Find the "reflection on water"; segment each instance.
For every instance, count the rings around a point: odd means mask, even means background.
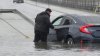
[[[98,43],[88,43],[84,44],[81,44],[81,47],[80,45],[81,49],[91,51],[97,51],[98,50],[99,52],[100,48],[100,44]]]
[[[49,49],[49,48],[46,42],[35,42],[35,48],[38,49]]]
[[[41,49],[48,50],[72,50],[76,52],[87,51],[91,51],[100,50],[99,47],[100,49],[100,45],[97,43],[84,43],[78,44],[80,43],[76,44],[72,45],[73,46],[65,44],[56,42],[51,42],[47,43],[43,42],[38,42],[40,43],[35,43],[35,48],[39,50],[43,50]]]

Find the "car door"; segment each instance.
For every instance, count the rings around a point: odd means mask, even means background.
[[[67,16],[63,17],[63,19],[60,25],[56,27],[55,26],[57,37],[57,41],[62,41],[62,39],[64,39],[69,32],[69,28],[71,23],[71,21],[70,17],[65,17]]]
[[[65,16],[61,16],[57,17],[54,21],[53,19],[52,23],[54,27],[54,29],[50,29],[49,31],[48,38],[47,40],[51,42],[52,41],[57,41],[57,32],[60,25],[61,27],[61,24],[63,20],[63,17]]]

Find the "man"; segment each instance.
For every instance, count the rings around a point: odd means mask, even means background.
[[[54,28],[52,24],[50,22],[50,13],[52,12],[50,8],[47,8],[46,10],[38,14],[35,19],[35,35],[34,42],[37,42],[41,40],[41,42],[47,42],[47,36],[49,32],[49,28],[53,28],[52,29]]]

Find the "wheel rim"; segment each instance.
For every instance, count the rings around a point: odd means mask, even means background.
[[[74,43],[72,38],[68,38],[67,43],[69,45],[73,45]]]

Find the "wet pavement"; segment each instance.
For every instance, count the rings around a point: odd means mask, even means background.
[[[48,48],[46,48],[46,50],[42,50],[43,48],[40,47],[41,49],[40,49],[39,48],[37,49],[38,51],[42,51],[42,52],[39,52],[39,54],[42,53],[43,54],[44,53],[44,55],[43,56],[46,56],[47,55],[47,56],[51,56],[52,55],[52,56],[76,56],[77,55],[77,56],[99,56],[100,55],[99,53],[100,51],[98,49],[99,47],[98,43],[97,45],[94,45],[90,43],[90,44],[89,43],[88,44],[76,44],[74,46],[69,46],[61,43],[50,43],[48,44]],[[39,55],[36,55],[36,56],[39,56]],[[43,52],[43,53],[42,52]],[[45,53],[46,52],[46,53]]]
[[[10,42],[8,43],[4,42],[6,43],[5,46],[3,42],[3,44],[0,48],[0,55],[3,56],[77,56],[75,55],[80,56],[99,56],[100,54],[100,48],[99,50],[100,45],[98,44],[91,44],[91,43],[80,45],[82,44],[76,44],[73,46],[69,46],[65,44],[59,43],[55,42],[57,43],[52,42],[46,43],[35,43],[35,44],[32,42],[28,42],[20,41],[19,39],[19,41],[15,43],[16,42],[12,43]]]
[[[65,44],[59,42],[55,42],[39,43],[35,43],[33,42],[34,36],[34,26],[31,24],[29,22],[19,15],[15,13],[0,13],[0,56],[100,56],[100,44],[98,43],[93,43],[77,44],[72,45],[74,46],[69,46]],[[31,6],[27,4],[16,4],[15,6],[17,7],[15,8],[24,13],[25,13],[26,16],[28,13],[29,18],[34,19],[31,17],[35,17],[36,14],[41,11],[45,9],[41,8],[43,9],[33,6],[32,4]],[[52,14],[54,17],[59,15],[61,14],[57,12],[53,12],[53,14]],[[2,8],[5,8],[5,6],[2,6],[3,5],[5,4],[0,5]],[[25,10],[29,9],[28,6],[29,8],[30,6],[30,10],[28,11]],[[20,7],[24,6],[23,7],[23,8]],[[67,11],[71,12],[68,10],[67,10]],[[33,8],[33,13],[32,11]],[[73,12],[75,12],[74,10]],[[25,9],[26,8],[28,9]],[[37,8],[39,9],[36,9]]]

